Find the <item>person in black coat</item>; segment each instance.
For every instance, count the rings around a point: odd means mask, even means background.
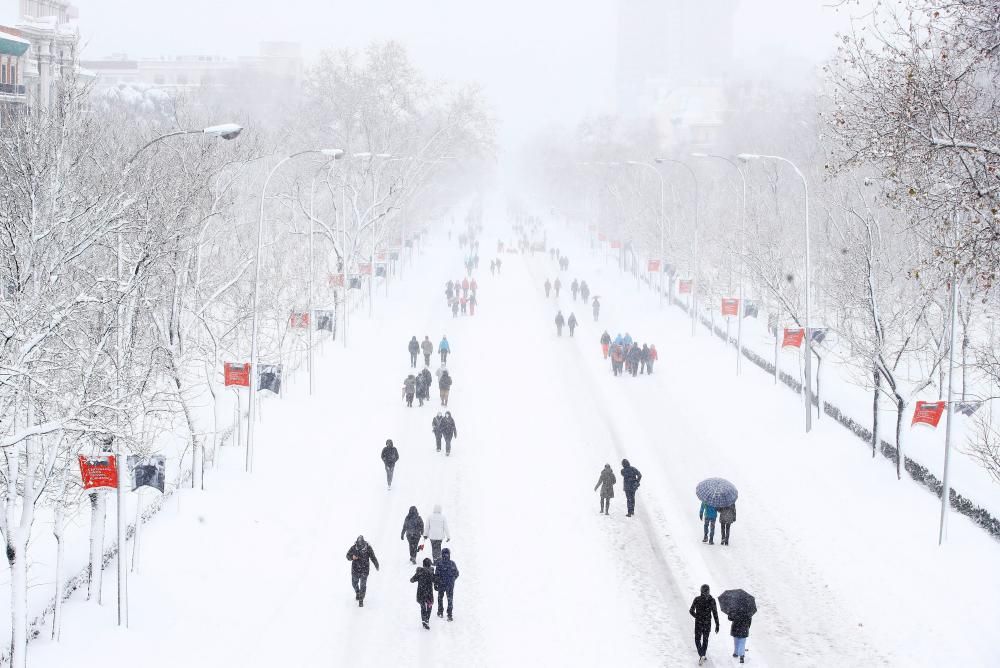
[[[438,607],[437,614],[439,618],[444,616],[444,600],[447,596],[447,621],[453,621],[453,599],[455,582],[459,576],[459,571],[455,562],[451,560],[451,553],[449,548],[444,548],[441,552],[441,557],[435,568],[434,586],[438,593]]]
[[[546,299],[547,298],[551,295],[550,294],[552,289],[552,284],[547,278],[544,285]]]
[[[407,515],[404,520],[401,532],[401,541],[405,538],[408,542],[410,560],[411,564],[416,564],[416,557],[418,550],[420,539],[424,531],[424,523],[415,506],[411,506]]]
[[[352,586],[355,591],[359,607],[363,607],[366,590],[367,579],[370,572],[369,562],[375,566],[376,570],[379,570],[379,563],[372,548],[365,540],[363,536],[359,536],[356,541],[347,552],[346,559],[352,562],[351,570]]]
[[[446,456],[450,456],[452,438],[457,439],[457,427],[455,421],[450,412],[446,412],[442,420],[441,433],[445,440],[446,450]]]
[[[387,439],[384,447],[381,452],[381,459],[384,463],[386,474],[388,487],[391,491],[395,463],[399,460],[399,454],[391,439]]]
[[[443,433],[444,416],[440,411],[432,420],[432,431],[435,437],[436,445],[436,451],[441,452],[441,441]]]
[[[568,328],[569,326],[570,337],[573,337],[575,328],[578,324],[575,314],[571,313],[569,318],[567,322]]]
[[[447,370],[443,370],[439,380],[439,387],[441,403],[442,406],[447,406],[450,392],[453,382],[452,378]]]
[[[621,475],[623,482],[623,488],[625,492],[627,501],[627,516],[630,517],[634,515],[635,499],[635,495],[640,483],[642,476],[641,472],[630,464],[629,460],[623,458],[622,463]]]
[[[422,626],[429,631],[429,622],[434,602],[433,586],[434,578],[434,569],[430,558],[425,558],[422,563],[410,580],[411,583],[417,583],[416,599],[420,607]]]
[[[410,354],[411,360],[411,367],[416,369],[417,363],[418,355],[420,351],[420,345],[416,337],[417,336],[413,336],[410,341],[408,345],[408,350]]]
[[[705,584],[701,586],[701,594],[693,600],[689,612],[695,620],[695,642],[699,657],[699,666],[705,662],[709,637],[711,630],[711,624],[714,618],[715,626],[715,632],[718,633],[720,628],[716,601],[710,594],[709,585]]]
[[[741,612],[736,612],[726,615],[731,623],[731,629],[730,634],[733,638],[734,642],[734,652],[733,657],[740,657],[740,663],[744,663],[744,658],[746,643],[748,637],[752,619],[752,615],[745,614]]]
[[[565,323],[564,317],[560,311],[558,311],[554,321],[557,328],[557,336],[561,337],[562,333],[562,329]]]
[[[601,514],[609,515],[610,501],[614,496],[614,486],[616,479],[610,466],[610,464],[606,464],[600,474],[599,479],[594,489],[596,491],[600,486]]]

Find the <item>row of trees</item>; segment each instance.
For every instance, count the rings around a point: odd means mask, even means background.
[[[22,668],[26,661],[29,546],[39,524],[53,525],[61,563],[63,526],[67,516],[92,509],[90,597],[100,597],[105,495],[84,493],[77,471],[77,456],[107,452],[169,455],[176,486],[189,471],[193,486],[203,486],[204,463],[221,430],[222,362],[249,360],[258,214],[263,211],[259,355],[263,363],[289,362],[305,344],[289,327],[289,313],[305,310],[310,283],[316,286],[314,304],[332,309],[347,300],[327,277],[345,270],[352,274],[373,257],[405,245],[477,183],[477,170],[492,148],[493,126],[477,90],[428,85],[399,46],[389,43],[358,52],[326,52],[308,72],[303,86],[246,107],[233,102],[253,97],[247,89],[203,89],[181,97],[126,86],[101,92],[68,80],[50,110],[35,109],[5,120],[0,136],[0,445],[2,451],[0,527],[11,575],[11,664]],[[222,116],[245,128],[236,141],[223,141],[197,130],[217,124]],[[286,156],[321,148],[338,148],[343,154],[303,153],[283,167],[260,200],[265,175]]]
[[[716,144],[671,146],[665,157],[683,162],[654,165],[666,181],[666,216],[660,219],[660,182],[652,170],[628,161],[651,161],[659,146],[656,129],[611,118],[592,119],[572,132],[552,133],[541,142],[545,160],[537,178],[546,196],[611,239],[621,239],[642,257],[657,258],[663,233],[666,260],[682,276],[694,276],[697,301],[716,311],[722,298],[738,295],[739,285],[783,326],[802,326],[805,305],[802,222],[807,203],[800,178],[782,162],[736,158],[745,153],[782,156],[797,164],[807,181],[812,244],[811,327],[829,328],[838,335],[812,351],[818,366],[828,357],[849,367],[856,382],[872,392],[873,457],[877,447],[879,402],[887,398],[896,410],[895,441],[899,449],[898,476],[904,465],[906,427],[916,400],[943,396],[950,345],[951,284],[958,284],[957,391],[963,401],[985,401],[996,396],[999,380],[993,322],[1000,314],[995,278],[1000,255],[1000,167],[998,86],[1000,13],[990,0],[907,0],[882,5],[841,39],[836,57],[824,68],[824,79],[804,84],[810,95],[761,80],[727,83],[728,112]],[[996,478],[999,439],[989,402],[967,447]],[[742,183],[737,168],[747,180],[747,211],[742,215]],[[693,153],[729,155],[733,165]]]

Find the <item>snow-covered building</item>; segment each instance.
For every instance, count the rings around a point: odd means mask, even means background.
[[[303,69],[301,44],[288,42],[262,42],[257,56],[230,58],[207,54],[164,56],[153,58],[130,58],[125,54],[116,54],[100,59],[83,61],[80,65],[97,76],[96,86],[103,89],[132,84],[166,89],[183,90],[225,84],[240,73],[257,71],[287,78],[290,82],[297,84],[301,78]]]
[[[693,3],[682,0],[619,0],[617,84],[618,114],[631,121],[652,122],[659,131],[664,150],[682,144],[704,147],[711,146],[721,128],[725,105],[724,83],[733,68],[733,41],[736,0],[716,0],[706,3]]]
[[[77,9],[66,0],[0,0],[0,107],[6,111],[33,106],[48,107],[53,96],[53,89],[64,75],[75,71],[77,60],[78,31],[76,25]]]

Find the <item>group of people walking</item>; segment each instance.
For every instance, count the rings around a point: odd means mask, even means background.
[[[419,354],[423,354],[425,367],[419,373],[407,375],[403,382],[402,391],[402,397],[406,403],[407,407],[412,407],[413,401],[416,397],[420,408],[430,399],[430,389],[434,383],[434,379],[429,369],[430,358],[435,348],[427,335],[422,342],[418,342],[416,336],[412,336],[408,346],[410,357],[411,368],[416,368]],[[447,406],[453,380],[446,366],[448,356],[450,352],[450,344],[445,335],[437,346],[441,361],[441,366],[436,372],[440,398],[442,406]]]
[[[438,617],[444,617],[445,611],[444,602],[447,598],[447,621],[453,621],[453,604],[455,583],[459,576],[459,570],[456,563],[451,559],[451,552],[449,548],[442,548],[442,543],[451,540],[447,522],[440,505],[435,505],[434,510],[425,524],[416,507],[411,506],[403,523],[400,539],[408,542],[410,562],[415,565],[418,552],[424,548],[421,539],[431,541],[432,556],[423,559],[409,582],[417,584],[416,599],[420,607],[422,627],[429,630],[429,624],[434,605],[434,592],[437,591]]]
[[[717,520],[721,527],[720,545],[729,545],[731,526],[736,520],[736,513],[735,504],[721,508],[716,508],[702,501],[699,511],[699,517],[703,522],[703,543],[714,544],[715,526]]]
[[[699,656],[699,665],[705,664],[708,644],[714,620],[714,630],[717,635],[720,630],[718,607],[717,602],[710,592],[709,584],[703,584],[700,589],[700,593],[692,602],[689,613],[695,619],[695,627],[694,631],[696,648]],[[746,644],[754,612],[746,608],[741,607],[732,610],[726,615],[731,624],[730,634],[734,642],[733,658],[739,658],[739,663],[745,663]]]
[[[476,308],[479,304],[478,291],[478,284],[475,278],[471,278],[471,270],[470,276],[458,281],[448,280],[445,292],[447,303],[454,317],[458,317],[460,311],[462,315],[475,315]]]
[[[652,375],[654,364],[658,359],[658,353],[654,344],[645,344],[639,345],[627,332],[623,337],[620,333],[613,339],[605,329],[600,339],[604,360],[611,359],[613,375],[618,376],[628,373],[634,377],[640,374]]]

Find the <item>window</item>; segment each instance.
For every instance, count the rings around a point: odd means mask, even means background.
[[[4,84],[8,83],[7,74],[7,65],[4,61],[4,63],[0,64],[0,83]]]

